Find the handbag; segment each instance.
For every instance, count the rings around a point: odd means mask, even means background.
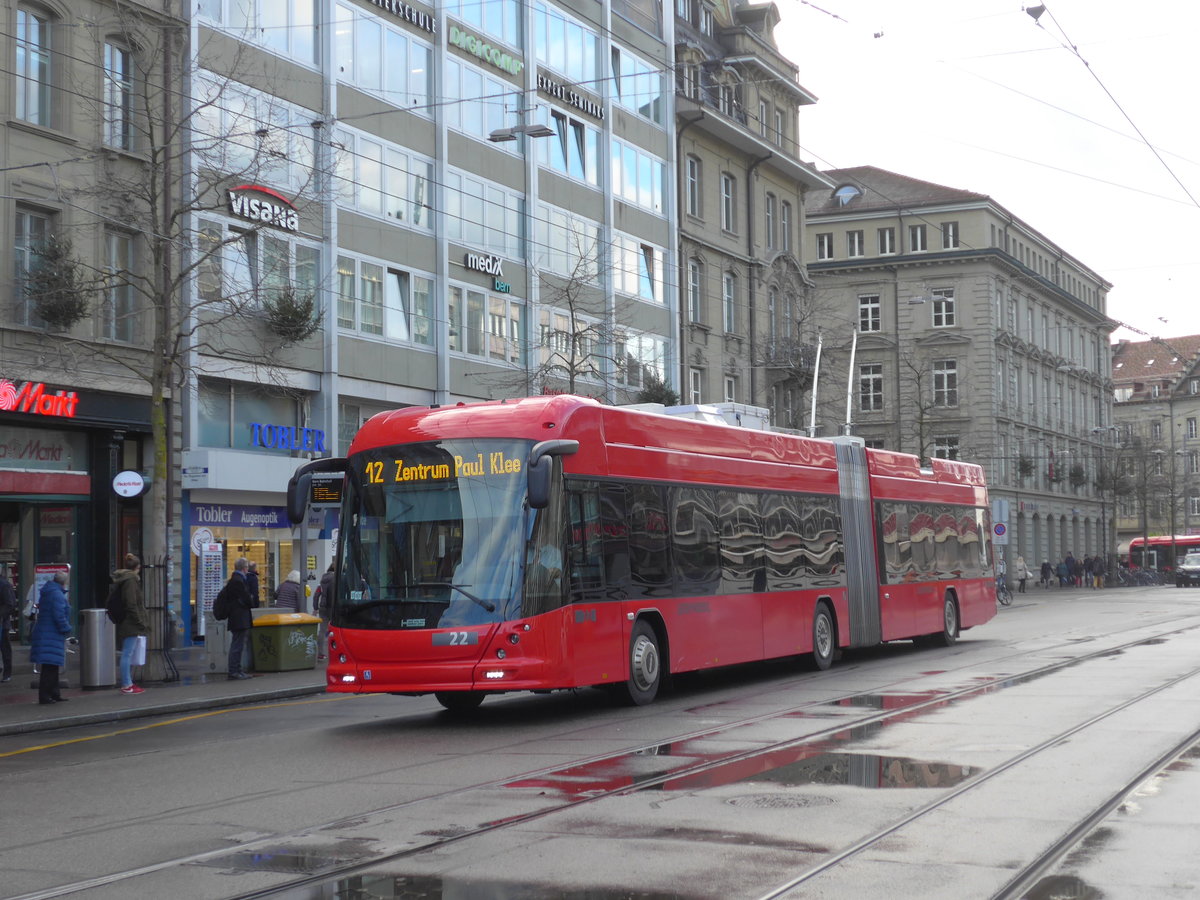
[[[130,664],[134,666],[144,666],[146,661],[147,639],[145,635],[137,635],[131,657]]]

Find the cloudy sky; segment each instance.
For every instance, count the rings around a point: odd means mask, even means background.
[[[945,185],[987,194],[1112,283],[1107,314],[1127,326],[1113,336],[1136,339],[1200,333],[1196,284],[1200,274],[1200,135],[1194,72],[1200,52],[1200,3],[1171,0],[1052,0],[1037,21],[1011,0],[776,0],[784,19],[774,35],[784,53],[799,65],[799,82],[820,100],[800,113],[800,156],[826,169],[871,165]]]

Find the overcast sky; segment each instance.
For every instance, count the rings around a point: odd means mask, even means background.
[[[1036,22],[1020,3],[1007,0],[776,0],[784,19],[774,34],[783,52],[799,66],[799,82],[820,101],[799,111],[800,156],[824,169],[872,165],[944,185],[987,194],[1114,285],[1108,297],[1108,315],[1135,330],[1118,329],[1113,338],[1200,334],[1196,284],[1200,274],[1200,118],[1197,114],[1195,69],[1200,58],[1200,4],[1190,0],[1054,0]]]

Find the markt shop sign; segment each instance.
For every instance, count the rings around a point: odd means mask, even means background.
[[[0,411],[13,412],[67,418],[75,417],[79,398],[75,391],[56,390],[52,392],[44,383],[26,382],[19,386],[9,379],[0,379]]]

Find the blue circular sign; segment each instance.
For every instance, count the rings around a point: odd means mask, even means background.
[[[1006,533],[1007,529],[1005,523],[996,523],[994,526],[994,533],[998,536],[1002,536]]]

